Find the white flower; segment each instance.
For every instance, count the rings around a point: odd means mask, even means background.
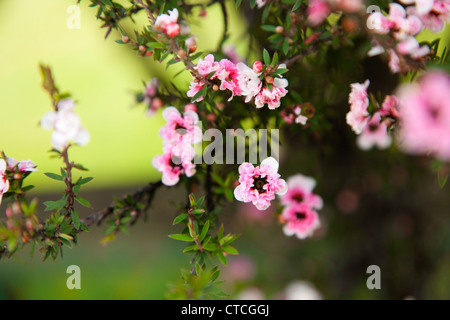
[[[246,97],[245,102],[248,103],[252,98],[258,94],[261,88],[262,84],[260,78],[259,80],[260,73],[255,73],[253,70],[243,63],[239,62],[236,66],[239,72],[239,74],[237,78],[239,86],[242,91],[242,95]]]
[[[62,150],[72,141],[79,145],[85,145],[89,142],[90,138],[88,131],[81,126],[81,120],[79,116],[72,111],[74,109],[75,103],[70,99],[65,99],[58,102],[57,111],[52,111],[45,114],[41,120],[41,127],[47,130],[53,129],[54,131],[52,135],[51,142],[53,147],[58,150]]]

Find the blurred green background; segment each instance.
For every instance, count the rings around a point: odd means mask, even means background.
[[[353,149],[338,149],[347,159],[338,158],[320,159],[325,166],[317,178],[321,180],[319,192],[325,199],[325,207],[320,214],[325,229],[315,239],[304,241],[285,237],[275,219],[252,214],[248,207],[230,205],[223,216],[227,231],[243,234],[236,244],[242,257],[230,257],[230,270],[224,270],[225,290],[233,295],[248,286],[260,288],[267,298],[277,298],[289,282],[297,279],[308,280],[316,286],[325,298],[402,298],[414,294],[421,298],[450,298],[450,288],[450,225],[448,221],[448,185],[440,191],[433,175],[426,171],[420,162],[395,152],[355,151],[353,134],[341,139]],[[88,1],[81,2],[81,29],[67,29],[68,9],[76,0],[1,0],[0,5],[0,68],[1,149],[9,156],[20,160],[29,158],[37,164],[39,171],[31,175],[28,181],[37,187],[29,196],[37,196],[42,203],[60,191],[58,183],[45,177],[43,172],[58,171],[59,161],[49,159],[51,132],[43,130],[37,125],[43,114],[51,109],[49,96],[42,90],[38,64],[42,62],[51,66],[59,89],[70,92],[78,103],[76,111],[91,134],[91,141],[86,147],[73,147],[70,156],[87,167],[94,178],[83,195],[98,210],[110,204],[112,196],[120,196],[150,181],[159,180],[159,174],[151,167],[151,159],[162,150],[158,131],[163,123],[160,114],[150,118],[145,117],[143,106],[134,107],[133,91],[144,89],[142,83],[154,76],[169,80],[182,66],[172,67],[166,72],[164,66],[147,59],[138,58],[130,48],[113,42],[120,37],[114,33],[104,41],[105,29],[100,29],[94,9],[87,7]],[[80,236],[78,245],[71,250],[65,248],[63,260],[41,262],[39,251],[31,259],[27,248],[9,260],[0,260],[0,299],[162,299],[167,291],[167,283],[178,280],[180,267],[189,268],[188,257],[182,254],[183,245],[168,238],[166,234],[179,232],[178,228],[170,226],[176,213],[170,203],[178,201],[185,203],[185,194],[179,187],[159,190],[148,220],[133,227],[129,236],[123,235],[105,247],[100,244],[105,227],[92,227],[91,232]],[[219,5],[209,8],[208,16],[190,28],[198,38],[199,50],[215,49],[223,27]],[[228,2],[231,37],[241,55],[249,56],[249,48],[244,19],[235,13],[233,2]],[[371,264],[381,264],[383,277],[382,290],[369,291],[366,286],[366,267]],[[295,174],[317,155],[313,152],[287,157],[283,169],[285,173]],[[357,190],[362,185],[363,195],[358,201],[357,210],[340,210],[339,197],[350,196],[337,191]],[[68,290],[66,286],[66,268],[73,263],[81,268],[81,290]],[[176,78],[178,87],[186,89],[190,80],[189,73]],[[374,172],[371,163],[380,163],[380,168]],[[412,206],[396,205],[398,199]],[[342,112],[349,107],[343,99]],[[86,210],[80,214],[86,215],[93,211]],[[248,274],[241,278],[235,274]]]

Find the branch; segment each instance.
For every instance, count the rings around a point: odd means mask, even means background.
[[[146,186],[138,190],[131,195],[136,202],[141,201],[147,195],[146,208],[148,208],[151,203],[155,193],[157,189],[163,185],[161,181],[154,183],[150,183]],[[97,212],[96,212],[81,220],[86,226],[90,226],[94,224],[100,225],[105,218],[114,213],[115,204],[114,201],[111,205]],[[126,200],[128,195],[124,195],[121,199]]]

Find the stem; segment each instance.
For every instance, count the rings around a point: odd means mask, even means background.
[[[69,149],[71,145],[69,144],[61,153],[60,157],[62,157],[65,165],[65,170],[67,174],[67,178],[64,178],[64,181],[67,187],[66,191],[65,191],[68,196],[65,208],[67,212],[67,215],[70,215],[73,209],[74,205],[75,195],[73,191],[73,186],[74,186],[72,178],[72,174],[71,171],[74,166],[74,163],[69,161],[68,150]]]

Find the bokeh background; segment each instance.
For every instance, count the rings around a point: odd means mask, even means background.
[[[283,156],[281,160],[285,177],[299,172],[316,177],[319,182],[317,192],[325,199],[325,207],[320,213],[324,226],[314,238],[306,241],[285,237],[275,219],[268,214],[255,213],[251,206],[230,205],[224,212],[224,222],[230,231],[242,234],[236,245],[242,255],[230,258],[230,265],[222,274],[226,291],[234,298],[247,291],[265,298],[285,298],[287,287],[295,280],[309,281],[323,298],[364,299],[408,298],[450,299],[450,205],[448,185],[441,189],[426,159],[406,156],[396,150],[362,152],[356,149],[353,135],[342,120],[329,142],[336,151],[329,153],[307,142],[287,141],[287,149],[296,150],[296,142],[301,144],[301,152]],[[114,33],[107,39],[87,1],[81,2],[81,28],[72,30],[67,27],[68,10],[75,0],[1,0],[0,5],[0,107],[2,118],[0,128],[0,149],[19,160],[30,159],[37,164],[39,171],[31,175],[28,181],[37,187],[29,195],[38,197],[41,203],[53,197],[60,191],[58,183],[45,177],[43,172],[58,171],[59,161],[49,158],[50,132],[41,129],[38,124],[40,119],[51,107],[48,95],[42,90],[38,64],[42,62],[51,66],[59,89],[70,92],[78,103],[76,111],[91,134],[91,141],[87,146],[72,148],[71,157],[89,168],[94,179],[85,190],[84,194],[96,211],[110,204],[112,196],[120,196],[160,177],[151,165],[151,159],[162,150],[158,130],[164,122],[159,114],[150,118],[145,116],[144,106],[135,104],[134,93],[143,89],[143,83],[156,76],[169,81],[182,66],[168,68],[149,59],[138,58],[129,48],[113,42],[120,37]],[[38,251],[31,257],[27,249],[12,258],[0,261],[0,299],[164,299],[169,283],[178,280],[180,267],[189,268],[189,258],[181,252],[183,245],[166,237],[170,233],[177,233],[179,228],[171,226],[175,211],[171,203],[185,201],[185,193],[177,187],[159,190],[148,218],[132,228],[130,235],[121,235],[106,247],[100,244],[105,227],[92,227],[90,233],[79,236],[79,244],[72,249],[65,249],[63,259],[42,262]],[[219,4],[210,8],[207,16],[190,27],[198,39],[199,50],[215,49],[223,29]],[[257,57],[258,53],[250,52],[246,28],[252,21],[234,11],[234,2],[228,2],[231,36],[230,42],[243,57]],[[382,290],[368,290],[366,286],[366,268],[372,264],[380,265],[382,275]],[[73,264],[81,266],[82,290],[68,290],[66,286],[66,268]],[[347,109],[344,91],[334,107],[344,116]],[[177,77],[177,87],[186,89],[190,80],[189,73]],[[425,32],[419,37],[426,39],[431,36]],[[87,215],[93,211],[86,210],[81,215]],[[448,37],[443,33],[443,39],[448,43]]]

